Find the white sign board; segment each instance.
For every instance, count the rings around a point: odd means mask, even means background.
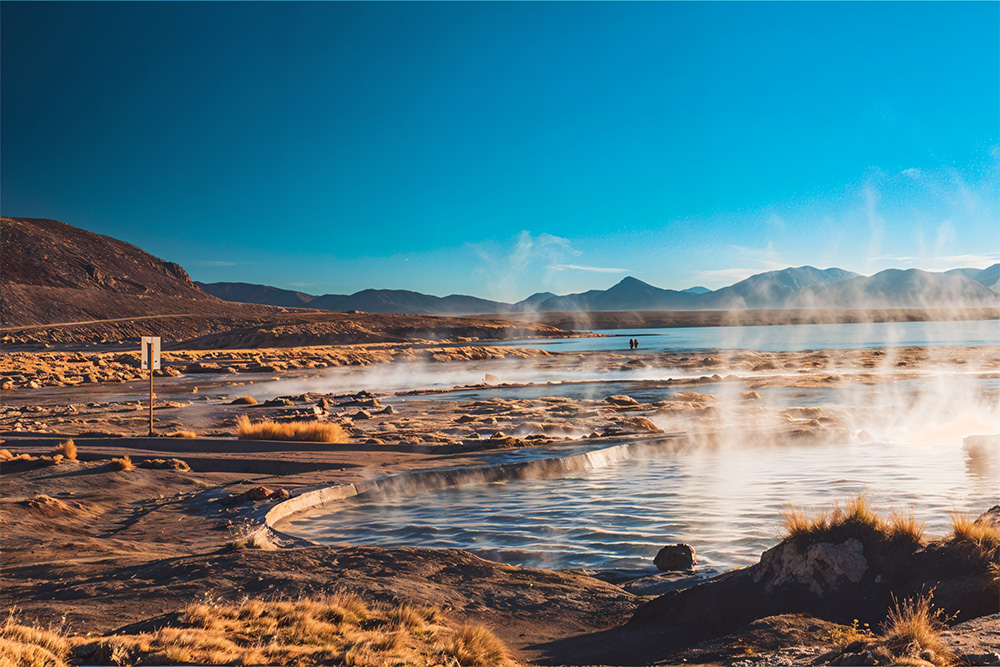
[[[141,369],[148,370],[151,366],[153,370],[160,370],[160,357],[161,337],[150,337],[144,336],[141,340]]]

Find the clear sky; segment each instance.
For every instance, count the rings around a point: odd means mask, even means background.
[[[629,274],[661,287],[722,286],[756,272],[806,264],[872,273],[887,267],[940,269],[1000,262],[1000,2],[737,2],[92,3],[3,2],[0,6],[0,208],[4,215],[53,218],[122,239],[186,267],[196,280],[259,282],[316,293],[348,293],[371,286],[517,300],[542,289],[562,293],[609,286]]]

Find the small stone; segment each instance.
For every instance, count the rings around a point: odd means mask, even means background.
[[[677,544],[663,547],[657,554],[654,560],[654,564],[659,570],[668,572],[673,571],[684,571],[693,570],[697,562],[694,549],[690,545],[684,544]]]

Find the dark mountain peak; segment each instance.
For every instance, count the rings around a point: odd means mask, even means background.
[[[652,286],[632,276],[626,276],[619,281],[612,289],[615,287],[650,287]]]

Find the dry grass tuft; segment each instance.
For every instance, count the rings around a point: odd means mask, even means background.
[[[882,638],[886,647],[894,658],[921,658],[936,665],[947,665],[954,662],[954,657],[941,638],[941,634],[946,628],[940,609],[933,609],[931,594],[915,598],[909,598],[901,602],[894,599],[894,607],[890,610]]]
[[[904,542],[915,544],[922,544],[925,526],[922,522],[918,522],[913,515],[912,512],[908,515],[903,515],[891,510],[887,522],[887,531],[889,539],[893,541]]]
[[[49,630],[18,624],[12,612],[0,628],[0,665],[22,667],[66,667],[70,652],[70,642],[60,634]]]
[[[195,432],[186,430],[178,430],[171,433],[167,434],[167,437],[192,439],[197,438],[197,434]]]
[[[460,627],[450,640],[447,650],[456,661],[463,667],[481,667],[503,665],[508,659],[506,648],[502,642],[484,626],[480,624],[468,624]]]
[[[966,516],[958,514],[952,514],[953,533],[947,540],[951,544],[963,550],[970,561],[978,562],[992,569],[1000,560],[1000,527],[987,520],[972,519]]]
[[[176,627],[166,627],[147,633],[100,638],[81,647],[76,653],[83,659],[104,664],[115,662],[166,664],[186,663],[205,664],[262,664],[308,666],[325,664],[362,665],[411,665],[418,667],[445,665],[502,665],[507,662],[506,649],[498,639],[482,626],[467,626],[454,630],[445,625],[438,609],[405,605],[397,607],[368,605],[353,595],[334,595],[328,597],[283,601],[246,600],[238,604],[193,604],[184,610]]]
[[[337,424],[317,422],[285,422],[263,421],[252,423],[246,415],[241,415],[236,423],[237,433],[239,439],[260,440],[306,441],[333,443],[345,443],[349,440],[343,429]]]
[[[892,511],[887,519],[882,519],[871,507],[867,493],[862,493],[847,501],[842,509],[839,502],[832,512],[811,514],[797,508],[787,508],[782,514],[786,539],[814,541],[827,540],[839,542],[849,538],[873,538],[883,541],[916,546],[922,544],[924,528],[911,515],[905,516]]]
[[[238,551],[247,549],[268,550],[266,551],[276,550],[277,546],[272,542],[266,529],[260,528],[255,529],[248,526],[247,527],[238,529],[235,537],[226,544],[226,551]]]
[[[109,469],[113,471],[130,471],[135,469],[135,466],[128,455],[124,455],[120,458],[112,458],[108,466]]]
[[[257,405],[258,401],[254,398],[250,396],[241,396],[232,400],[230,404],[237,405]]]
[[[153,469],[166,469],[182,471],[191,471],[190,466],[183,460],[176,458],[170,458],[166,459],[158,458],[146,459],[139,463],[137,467]]]
[[[876,635],[866,626],[860,627],[857,620],[837,637],[842,653],[841,659],[855,657],[862,662],[843,661],[843,664],[878,664],[936,666],[954,665],[957,659],[940,637],[946,626],[941,610],[933,608],[932,601],[933,593],[922,596],[906,599],[901,602],[893,598],[893,607],[881,629],[882,635]]]
[[[7,449],[0,449],[0,462],[8,462],[12,463],[17,462],[23,462],[38,461],[39,459],[29,454],[23,453],[15,455]]]
[[[53,450],[52,454],[61,454],[66,460],[75,461],[77,460],[77,447],[73,439],[69,439],[66,441],[61,443]]]

